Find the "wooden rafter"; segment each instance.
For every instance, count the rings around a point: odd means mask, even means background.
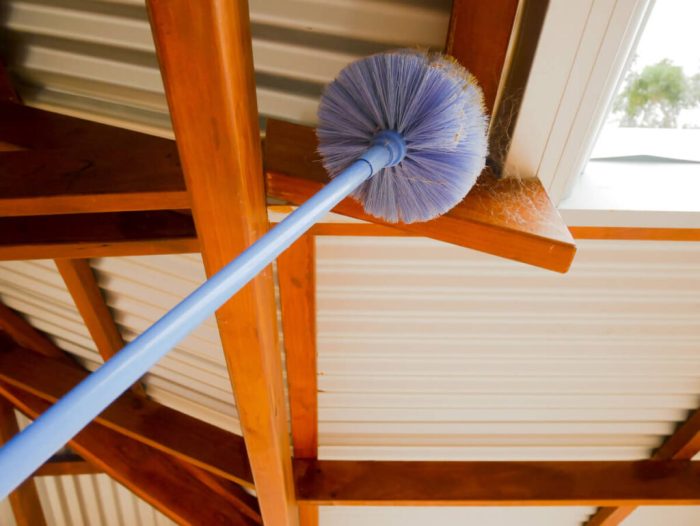
[[[244,0],[230,1],[210,0],[193,3],[187,0],[150,0],[147,4],[179,152],[207,274],[211,276],[267,231],[268,225],[263,184],[259,132],[248,8]],[[284,526],[298,523],[285,406],[281,360],[277,339],[276,311],[272,273],[269,267],[217,311],[217,320],[263,518],[266,524]]]
[[[172,519],[180,523],[191,524],[252,525],[258,522],[232,505],[229,499],[224,499],[199,479],[180,461],[97,423],[91,423],[70,441],[70,446],[85,458]],[[37,397],[0,382],[0,394],[28,417],[34,419],[50,407],[49,403]]]
[[[666,461],[671,460],[690,460],[700,452],[700,409],[698,409],[670,435],[651,457],[652,460]],[[619,507],[602,507],[587,521],[586,526],[615,526],[619,524],[635,510],[635,506],[623,506]]]
[[[316,320],[316,280],[315,239],[313,235],[305,234],[277,259],[280,300],[286,359],[288,394],[290,408],[292,439],[295,458],[312,459],[317,458],[318,442],[318,430]],[[299,508],[300,522],[301,526],[318,526],[318,506],[300,503]]]
[[[102,358],[106,361],[119,351],[125,344],[102,294],[88,260],[82,259],[56,259],[55,264],[62,277],[67,288]],[[135,394],[145,396],[144,386],[138,383],[131,387]]]
[[[295,460],[294,467],[299,501],[325,505],[418,505],[422,506],[445,505],[480,506],[495,505],[573,506],[603,504],[635,505],[650,504],[685,505],[700,504],[700,462],[680,461],[612,461],[494,462],[338,461]]]
[[[30,478],[9,495],[9,500],[15,519],[17,526],[45,526],[46,522],[41,505],[35,482]],[[0,447],[20,431],[16,419],[13,405],[0,397]]]
[[[203,470],[250,488],[254,487],[243,440],[238,436],[152,401],[127,391],[97,417],[96,421],[116,432],[199,467]],[[60,363],[56,360],[39,356],[25,349],[15,347],[0,351],[0,379],[16,389],[36,396],[47,402],[54,403],[89,374],[77,366]]]

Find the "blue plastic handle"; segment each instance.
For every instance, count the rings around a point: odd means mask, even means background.
[[[397,132],[383,132],[375,138],[374,146],[305,203],[247,249],[238,257],[214,275],[155,323],[74,388],[20,433],[11,439],[0,451],[0,500],[2,500],[152,367],[161,358],[252,279],[305,232],[362,183],[384,167],[396,164],[404,157],[406,145]]]

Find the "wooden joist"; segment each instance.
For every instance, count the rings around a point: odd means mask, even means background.
[[[9,495],[9,500],[15,519],[16,526],[45,526],[46,522],[41,505],[35,482],[30,478],[23,483]],[[12,404],[0,397],[0,447],[18,433],[19,429]]]
[[[253,510],[242,511],[231,505],[230,500],[222,497],[199,479],[181,461],[99,424],[91,423],[70,441],[70,446],[83,457],[175,521],[182,524],[210,524],[250,526],[261,522],[255,518]],[[34,419],[50,407],[49,403],[33,395],[0,382],[0,394],[28,417]]]
[[[199,467],[204,470],[249,488],[253,488],[252,478],[244,444],[241,437],[127,391],[97,417],[96,421],[111,430]],[[0,379],[15,389],[38,397],[47,402],[54,403],[89,374],[76,365],[61,363],[57,360],[40,356],[25,349],[15,347],[0,350]]]
[[[106,361],[123,348],[125,344],[102,294],[88,260],[84,259],[56,259],[55,264],[88,330],[102,358]],[[138,382],[131,387],[133,392],[138,395],[145,396],[145,391],[142,385]]]
[[[447,505],[474,506],[571,506],[598,505],[700,505],[700,462],[680,461],[568,461],[546,462],[497,462],[335,461],[295,460],[294,469],[299,501],[325,505],[359,505],[424,506]]]
[[[104,473],[103,470],[87,461],[77,455],[75,455],[69,458],[51,459],[41,466],[38,470],[34,472],[33,476],[54,476],[73,475],[96,474]]]
[[[700,452],[700,408],[692,413],[686,421],[681,424],[677,428],[652,455],[651,459],[657,461],[677,460],[682,461],[691,459]],[[636,509],[635,506],[623,506],[611,507],[599,508],[592,516],[585,526],[617,526]]]
[[[21,217],[0,217],[0,260],[113,257],[131,255],[148,255],[199,252],[199,245],[190,214],[170,211],[154,211],[150,212],[133,212]]]
[[[210,277],[268,231],[269,227],[265,203],[248,6],[244,0],[227,1],[149,0],[147,5],[169,106],[206,272]],[[277,339],[277,325],[272,268],[267,268],[217,311],[216,316],[263,518],[268,525],[291,526],[299,522],[295,500],[280,351]]]
[[[288,395],[291,418],[292,439],[295,458],[313,459],[317,457],[318,443],[318,429],[316,321],[316,280],[315,237],[307,233],[299,239],[284,253],[277,260],[278,277],[287,373]],[[317,526],[319,518],[317,505],[299,503],[300,526]]]

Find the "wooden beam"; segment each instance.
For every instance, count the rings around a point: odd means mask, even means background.
[[[73,299],[77,309],[81,315],[90,334],[93,339],[102,358],[106,361],[119,351],[125,344],[106,304],[88,260],[82,259],[56,259],[55,264],[65,283],[67,288]]]
[[[31,349],[36,353],[64,362],[73,362],[59,348],[55,346],[47,336],[41,333],[29,324],[25,319],[2,303],[0,301],[0,334],[4,333],[18,345]]]
[[[121,150],[118,145],[107,151],[95,152],[72,149],[7,151],[0,154],[0,216],[50,215],[99,212],[186,209],[190,204],[176,155],[174,142],[168,141],[174,152],[153,150]]]
[[[312,459],[317,458],[318,446],[318,431],[316,319],[316,278],[315,239],[313,235],[305,234],[277,259],[277,265],[287,373],[288,395],[290,408],[292,439],[295,458]],[[318,506],[299,503],[300,526],[318,526]]]
[[[201,468],[211,473],[249,488],[253,488],[252,477],[243,441],[241,437],[142,397],[126,392],[97,417],[96,421],[114,431]],[[0,379],[15,388],[38,397],[52,404],[86,377],[89,373],[74,365],[70,365],[37,355],[25,349],[15,347],[0,350]]]
[[[510,179],[499,180],[485,172],[464,200],[448,213],[431,221],[407,225],[385,223],[366,214],[359,203],[348,197],[333,210],[338,213],[496,255],[561,272],[567,271],[573,259],[576,249],[573,239],[540,183],[536,179],[521,181]],[[295,204],[301,204],[318,191],[328,179],[318,156],[316,135],[313,129],[302,126],[269,119],[266,127],[265,158],[268,194]]]
[[[689,418],[678,427],[651,456],[652,460],[664,461],[669,460],[690,460],[700,452],[700,408],[691,414]],[[596,511],[587,522],[585,526],[615,526],[619,524],[635,510],[635,506],[622,506],[620,507],[604,507]]]
[[[167,211],[145,212],[59,215],[55,216],[21,217],[0,218],[0,260],[113,257],[129,255],[148,255],[199,252],[199,247],[191,216],[186,213]]]
[[[92,422],[70,441],[70,446],[83,457],[175,521],[182,524],[192,524],[251,525],[256,523],[237,509],[194,476],[180,461],[101,425]],[[30,418],[34,419],[51,406],[48,402],[0,382],[0,393]]]
[[[446,52],[452,55],[476,77],[484,92],[485,103],[489,111],[493,109],[502,75],[519,0],[495,0],[488,2],[477,0],[453,0],[446,46]]]
[[[123,348],[125,344],[102,294],[88,260],[82,259],[56,259],[55,264],[101,356],[106,361]],[[132,386],[132,391],[138,395],[145,396],[144,386],[138,383]]]
[[[687,505],[700,504],[700,462],[680,461],[618,461],[497,462],[331,461],[295,460],[294,465],[298,499],[321,505],[375,505],[428,506],[441,505],[486,506],[520,505],[537,506],[577,506],[601,504],[638,505]]]
[[[35,482],[31,478],[27,480],[9,495],[9,500],[15,519],[17,526],[45,526],[46,522],[41,505]],[[18,425],[14,412],[13,406],[5,400],[0,397],[0,447],[20,431]]]
[[[207,274],[212,275],[268,230],[263,182],[248,6],[245,0],[210,0],[193,3],[187,0],[150,0],[147,4],[175,133]],[[276,311],[272,273],[269,267],[217,311],[217,320],[264,521],[269,525],[284,526],[299,523],[295,501],[280,352],[278,347]]]

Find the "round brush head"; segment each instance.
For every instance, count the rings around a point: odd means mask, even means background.
[[[366,151],[377,135],[386,130],[396,131],[404,138],[407,149],[405,158],[397,165],[383,169],[357,188],[352,195],[362,203],[367,213],[390,222],[408,223],[429,220],[448,211],[461,201],[474,184],[485,163],[487,148],[486,134],[488,121],[484,111],[483,94],[471,75],[452,59],[438,54],[431,55],[409,51],[398,51],[368,57],[348,65],[326,89],[320,103],[318,128],[319,151],[330,177],[337,175]]]

